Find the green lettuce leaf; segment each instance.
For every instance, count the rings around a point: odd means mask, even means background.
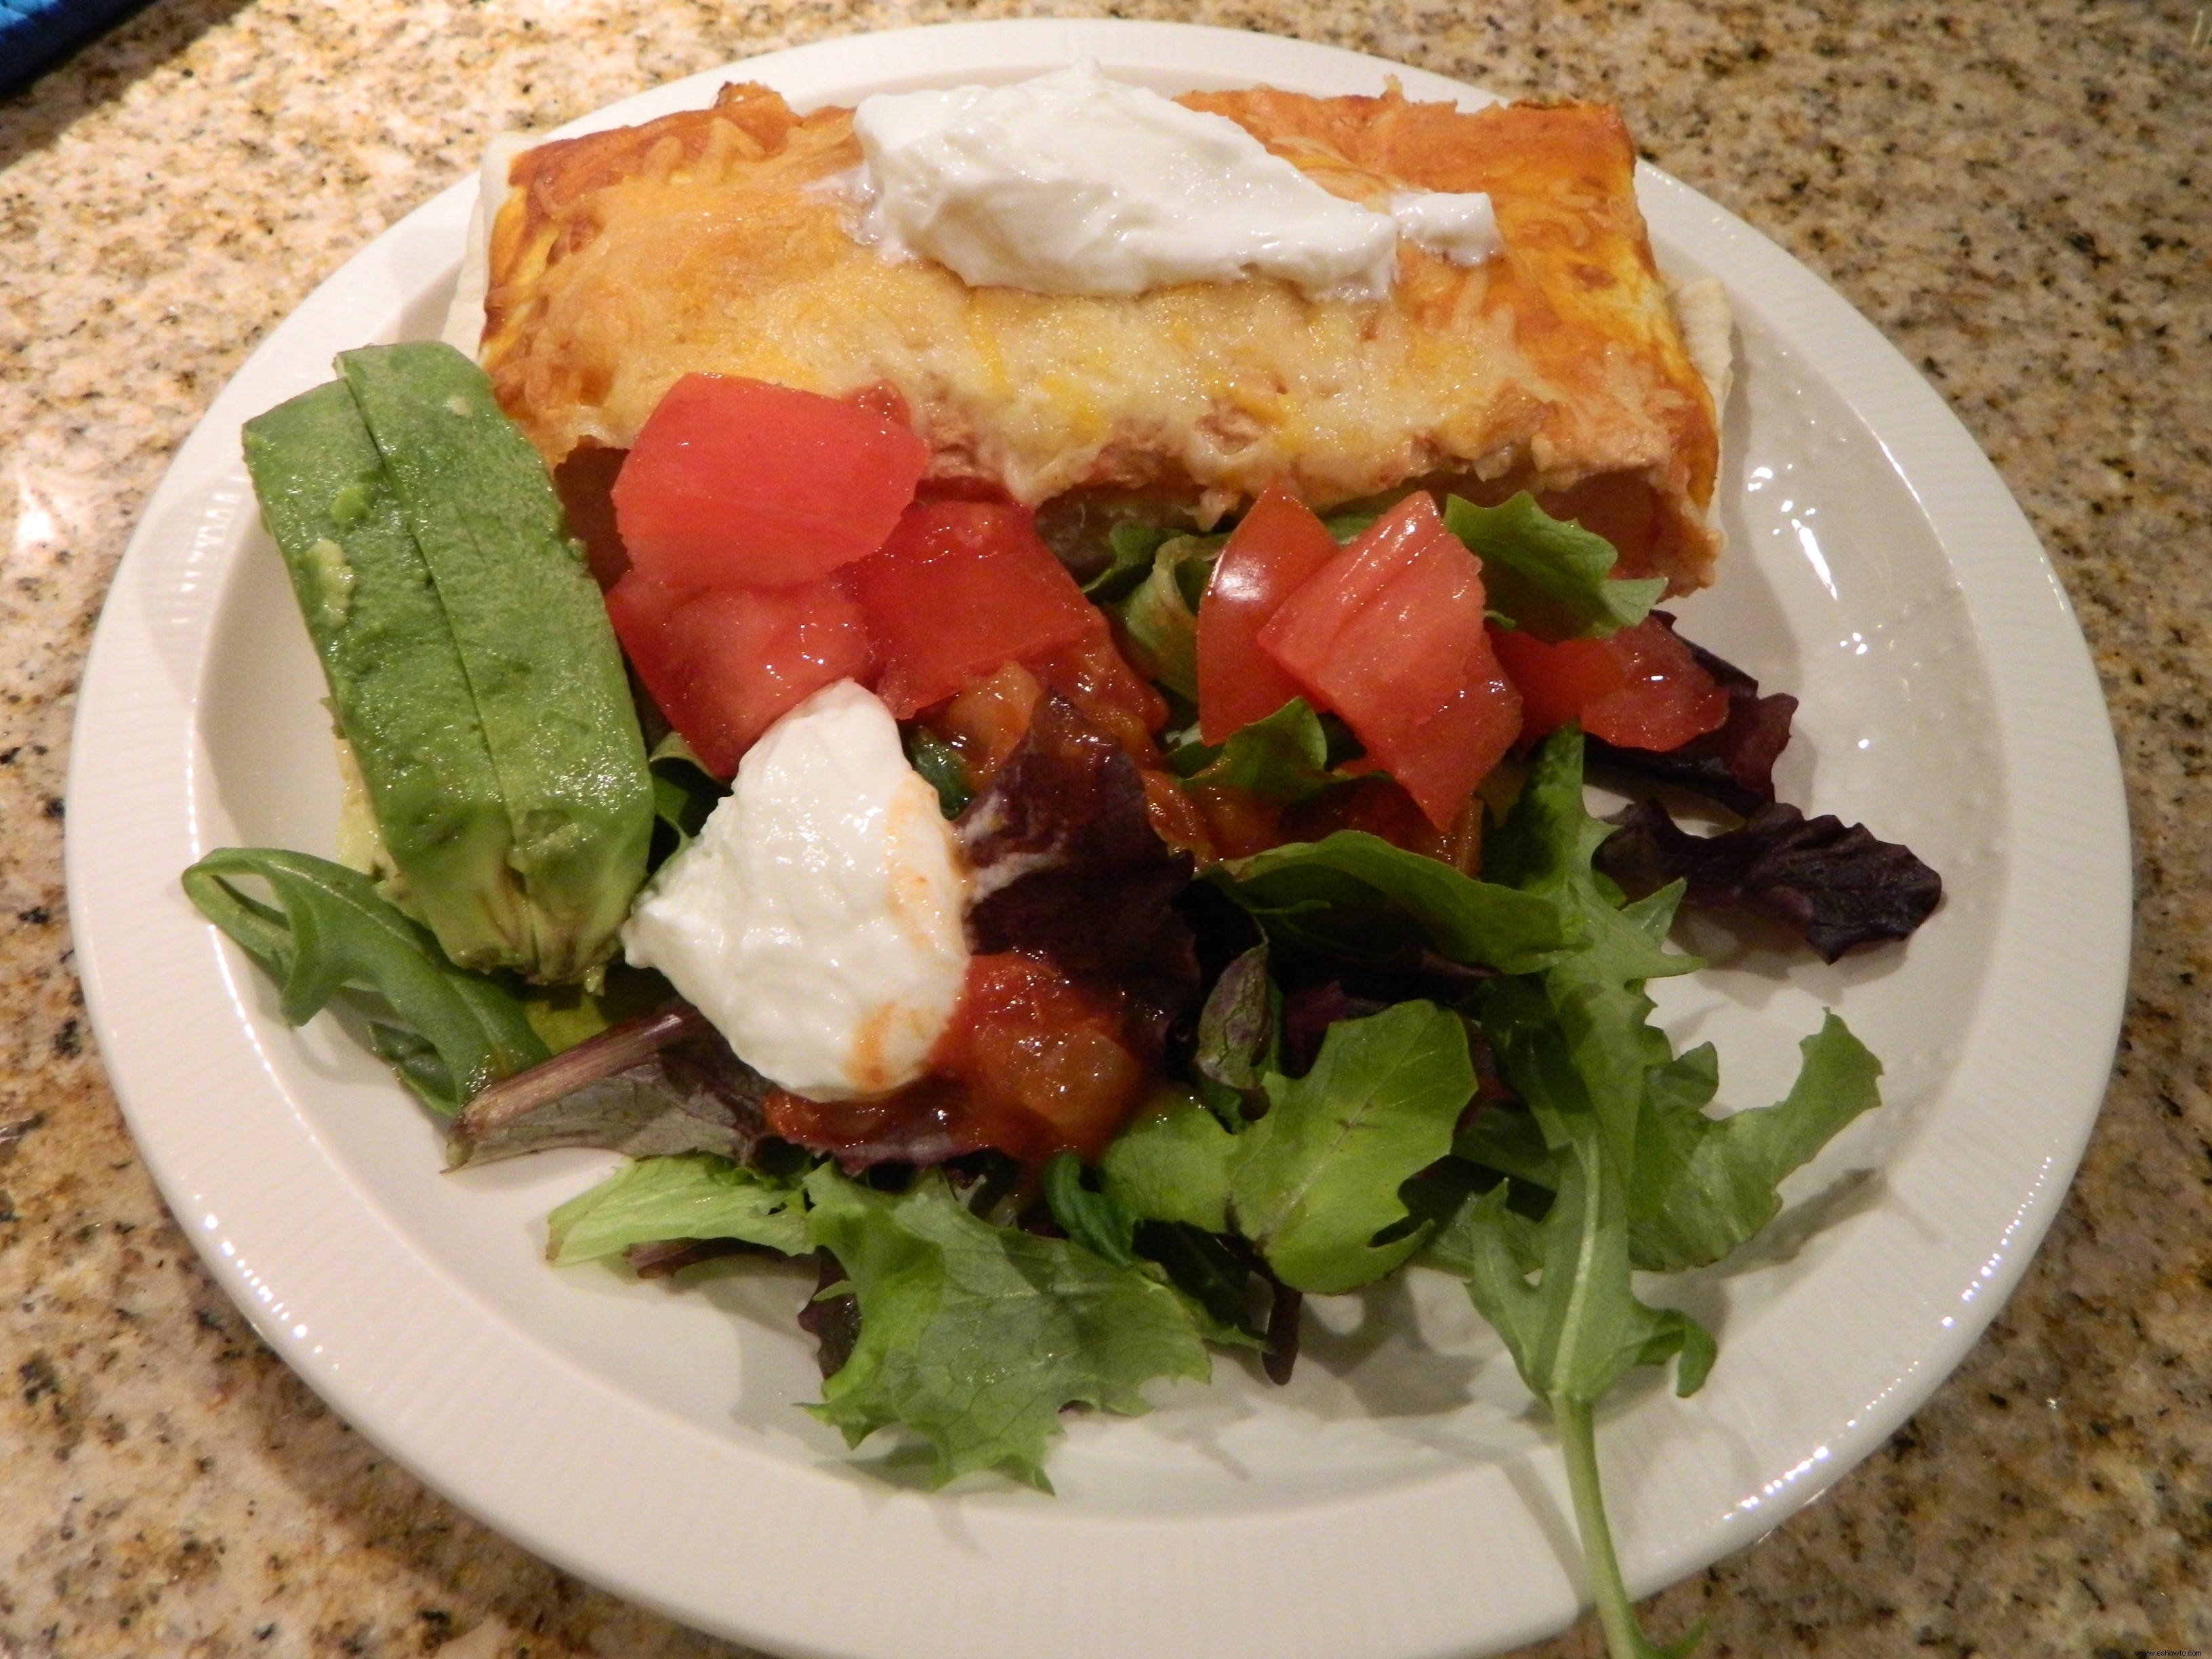
[[[729,786],[714,777],[680,734],[672,730],[652,749],[647,763],[656,820],[648,864],[653,869],[687,846],[697,836],[712,811],[729,792]]]
[[[1468,1294],[1479,1312],[1500,1333],[1527,1387],[1549,1407],[1560,1430],[1577,1522],[1612,1659],[1677,1659],[1695,1645],[1700,1632],[1665,1650],[1650,1642],[1636,1621],[1605,1514],[1595,1455],[1594,1407],[1628,1370],[1678,1357],[1677,1392],[1686,1395],[1700,1387],[1717,1354],[1712,1336],[1685,1313],[1648,1306],[1635,1295],[1631,1276],[1628,1175],[1615,1158],[1561,1021],[1547,1024],[1524,1008],[1498,1050],[1508,1079],[1559,1146],[1559,1190],[1541,1223],[1532,1224],[1509,1207],[1509,1182],[1474,1200],[1453,1243],[1465,1253]]]
[[[903,745],[908,760],[915,771],[937,792],[943,817],[956,818],[973,798],[974,790],[966,762],[957,750],[923,726],[909,726],[903,729]]]
[[[1819,1032],[1802,1040],[1801,1073],[1787,1097],[1771,1107],[1745,1110],[1716,1120],[1702,1114],[1717,1079],[1709,1045],[1675,1063],[1695,1062],[1706,1082],[1700,1099],[1695,1085],[1669,1093],[1656,1085],[1642,1124],[1630,1200],[1630,1238],[1636,1267],[1670,1272],[1720,1259],[1765,1226],[1781,1209],[1778,1182],[1818,1152],[1844,1126],[1880,1103],[1881,1063],[1831,1011]]]
[[[1312,1069],[1300,1079],[1268,1076],[1269,1113],[1238,1136],[1229,1195],[1237,1230],[1259,1248],[1282,1283],[1305,1292],[1346,1291],[1383,1276],[1420,1247],[1429,1229],[1418,1224],[1382,1244],[1376,1237],[1410,1218],[1400,1189],[1410,1177],[1449,1152],[1455,1121],[1474,1093],[1475,1079],[1461,1017],[1425,1001],[1408,1001],[1361,1019],[1340,1021],[1329,1028]]]
[[[1215,867],[1206,878],[1256,920],[1273,945],[1334,960],[1366,963],[1388,960],[1423,946],[1454,961],[1517,973],[1556,958],[1576,933],[1569,930],[1574,914],[1547,891],[1525,892],[1468,877],[1439,860],[1406,851],[1370,833],[1346,830],[1316,842],[1291,843]]]
[[[1542,989],[1565,1036],[1571,1061],[1582,1073],[1617,1168],[1632,1169],[1647,1067],[1671,1059],[1671,1048],[1648,1022],[1654,1005],[1643,988],[1647,980],[1695,971],[1703,961],[1665,949],[1665,939],[1683,888],[1678,882],[1632,904],[1624,904],[1619,889],[1591,866],[1592,855],[1612,830],[1589,815],[1583,801],[1583,735],[1571,726],[1552,735],[1538,752],[1519,799],[1488,845],[1485,873],[1507,886],[1554,904],[1562,930],[1583,941],[1579,947],[1558,953],[1540,969]],[[1485,1011],[1486,1027],[1508,1012],[1501,1007]]]
[[[1126,635],[1147,675],[1169,690],[1194,703],[1197,695],[1195,646],[1196,610],[1225,537],[1180,535],[1159,544],[1148,575],[1127,595],[1121,611]]]
[[[1241,727],[1218,746],[1192,741],[1180,745],[1165,757],[1169,769],[1196,786],[1236,787],[1270,800],[1291,803],[1352,780],[1329,769],[1328,737],[1322,721],[1303,698],[1292,698],[1275,713]]]
[[[1455,1138],[1454,1152],[1459,1158],[1550,1192],[1555,1192],[1559,1183],[1559,1158],[1532,1113],[1516,1106],[1497,1103],[1486,1105]]]
[[[1047,1206],[1054,1219],[1067,1237],[1117,1267],[1135,1267],[1134,1238],[1138,1218],[1113,1195],[1085,1186],[1082,1163],[1076,1152],[1062,1151],[1048,1162],[1043,1171],[1043,1190]]]
[[[485,1085],[549,1057],[517,996],[497,977],[453,967],[429,932],[380,896],[371,878],[330,861],[284,849],[227,848],[213,852],[185,872],[180,881],[191,902],[239,945],[279,988],[283,1017],[296,1026],[335,1001],[366,1023],[371,1047],[432,1110],[450,1116]],[[251,877],[267,884],[275,905],[251,897],[235,884]]]
[[[1601,638],[1642,621],[1665,591],[1664,579],[1610,580],[1618,552],[1605,538],[1575,524],[1552,519],[1525,490],[1495,509],[1478,507],[1455,495],[1447,500],[1445,526],[1480,558],[1488,606],[1516,627],[1550,644],[1573,638]]]
[[[1129,1190],[1103,1181],[1097,1190],[1087,1185],[1080,1162],[1073,1152],[1061,1152],[1046,1165],[1043,1184],[1048,1209],[1067,1237],[1116,1266],[1131,1267],[1181,1295],[1204,1340],[1219,1345],[1266,1348],[1266,1339],[1254,1326],[1249,1312],[1251,1268],[1234,1257],[1218,1237],[1226,1178],[1217,1176],[1210,1185],[1212,1227],[1169,1218],[1146,1218],[1123,1201]],[[1169,1091],[1180,1117],[1212,1122],[1211,1115],[1180,1091]],[[1172,1191],[1163,1204],[1139,1191],[1135,1197],[1171,1212],[1178,1206]],[[1212,1133],[1227,1140],[1217,1123]]]
[[[811,1250],[801,1192],[796,1181],[779,1181],[720,1158],[703,1154],[651,1158],[632,1162],[598,1185],[555,1209],[548,1218],[550,1261],[564,1267],[618,1254],[635,1245],[681,1239],[740,1239],[795,1257]]]
[[[1255,1306],[1255,1288],[1263,1283],[1224,1237],[1186,1223],[1140,1223],[1136,1234],[1139,1252],[1184,1298],[1207,1342],[1266,1351],[1265,1316]]]
[[[1127,1212],[1142,1220],[1185,1224],[1217,1235],[1228,1231],[1227,1209],[1231,1170],[1242,1141],[1194,1096],[1167,1088],[1107,1148],[1101,1163],[1103,1192]]]
[[[548,986],[525,985],[515,992],[526,1018],[550,1054],[558,1054],[623,1022],[665,1006],[677,996],[672,985],[656,970],[635,969],[617,957],[582,981]]]
[[[1151,573],[1158,550],[1163,544],[1185,532],[1174,528],[1126,519],[1112,526],[1106,537],[1109,557],[1105,566],[1082,584],[1082,590],[1095,604],[1104,605],[1122,599]]]
[[[860,1305],[860,1333],[848,1361],[825,1382],[822,1404],[811,1408],[856,1446],[878,1429],[904,1424],[924,1443],[932,1484],[988,1469],[1049,1491],[1041,1462],[1063,1407],[1079,1402],[1129,1415],[1148,1409],[1141,1387],[1157,1376],[1207,1377],[1211,1363],[1191,1313],[1174,1291],[1141,1273],[1109,1262],[1080,1244],[990,1225],[967,1211],[939,1172],[925,1172],[905,1193],[892,1196],[855,1183],[826,1164],[807,1177],[810,1237],[842,1262]]]
[[[1605,1514],[1595,1449],[1595,1406],[1628,1370],[1678,1357],[1677,1391],[1698,1388],[1716,1357],[1712,1337],[1683,1313],[1644,1304],[1631,1282],[1633,1267],[1677,1268],[1711,1261],[1749,1237],[1780,1208],[1775,1184],[1877,1098],[1878,1065],[1834,1017],[1802,1045],[1803,1067],[1790,1097],[1778,1106],[1717,1120],[1704,1115],[1717,1088],[1717,1061],[1709,1045],[1679,1056],[1651,1020],[1647,980],[1698,965],[1662,948],[1678,889],[1631,904],[1589,862],[1607,832],[1583,806],[1581,737],[1570,727],[1546,743],[1513,813],[1491,841],[1487,874],[1522,891],[1550,898],[1585,942],[1528,974],[1484,987],[1480,1016],[1506,1082],[1525,1108],[1486,1108],[1456,1139],[1456,1152],[1508,1176],[1442,1225],[1429,1260],[1466,1274],[1471,1299],[1504,1338],[1528,1387],[1548,1404],[1560,1428],[1576,1516],[1611,1659],[1675,1659],[1695,1645],[1698,1632],[1665,1650],[1647,1639],[1634,1618]],[[1546,1186],[1554,1192],[1539,1222],[1513,1206]]]

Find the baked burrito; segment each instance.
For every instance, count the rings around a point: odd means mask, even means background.
[[[1632,186],[1636,153],[1616,112],[1594,104],[1460,108],[1385,96],[1316,98],[1267,89],[1193,94],[1178,101],[1230,118],[1334,195],[1381,209],[1405,191],[1488,193],[1504,247],[1498,258],[1463,265],[1404,239],[1387,296],[1316,299],[1267,276],[1099,298],[975,286],[928,259],[892,260],[859,240],[852,183],[861,159],[848,109],[797,113],[765,86],[729,85],[712,108],[537,147],[514,156],[490,228],[481,356],[503,405],[553,467],[606,477],[667,389],[690,372],[764,380],[826,394],[890,398],[932,447],[929,477],[946,489],[1001,492],[1038,510],[1049,535],[1139,502],[1207,526],[1279,477],[1322,511],[1428,486],[1493,504],[1526,488],[1555,516],[1577,519],[1616,544],[1624,575],[1663,575],[1678,595],[1710,581],[1718,542],[1709,516],[1718,455],[1715,383],[1726,374],[1726,320],[1709,317],[1694,359],[1655,263]]]

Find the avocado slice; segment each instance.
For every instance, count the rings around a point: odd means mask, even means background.
[[[513,838],[506,803],[441,600],[392,490],[380,456],[347,387],[336,382],[319,386],[246,422],[242,446],[265,523],[282,551],[307,631],[323,663],[337,727],[352,745],[392,859],[408,881],[410,899],[455,964],[482,969],[514,962],[525,898],[507,863]]]
[[[462,354],[438,343],[408,343],[342,354],[341,379],[247,423],[247,462],[331,684],[341,731],[354,746],[388,848],[446,954],[462,966],[509,966],[541,982],[574,980],[606,958],[644,873],[654,813],[645,751],[619,649],[541,461],[498,408],[487,376]]]

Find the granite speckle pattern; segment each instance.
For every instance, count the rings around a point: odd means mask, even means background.
[[[1518,94],[1607,95],[1626,106],[1650,157],[1747,217],[1834,283],[1929,374],[1994,458],[2051,550],[2087,633],[2118,729],[2138,846],[2138,935],[2128,1022],[2108,1103],[2075,1190],[2024,1285],[1963,1368],[1883,1451],[1762,1543],[1660,1596],[1647,1613],[1661,1632],[1711,1616],[1708,1655],[2061,1658],[2212,1646],[2212,1030],[2198,976],[2212,975],[2212,651],[2207,541],[2212,449],[2212,22],[2194,0],[1265,0],[1178,5],[1145,0],[1115,14],[1247,26],[1369,50]],[[75,680],[108,574],[166,459],[257,340],[363,240],[468,167],[489,131],[555,121],[723,59],[842,32],[1021,9],[881,0],[425,0],[401,8],[300,0],[162,0],[0,108],[0,1656],[405,1655],[483,1659],[736,1653],[575,1583],[484,1531],[371,1451],[263,1348],[192,1257],[130,1146],[92,1048],[72,971],[61,883],[62,786]],[[1597,1655],[1588,1627],[1527,1656]]]

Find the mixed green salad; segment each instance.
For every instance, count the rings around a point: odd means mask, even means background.
[[[1710,1043],[1676,1053],[1645,988],[1703,965],[1667,942],[1685,900],[1790,929],[1824,955],[1907,933],[1936,907],[1941,883],[1905,849],[1774,801],[1771,772],[1796,704],[1675,636],[1652,583],[1615,580],[1610,545],[1521,498],[1490,507],[1419,498],[1420,556],[1479,567],[1474,628],[1500,648],[1504,759],[1462,784],[1327,662],[1225,731],[1206,683],[1206,611],[1258,532],[1117,519],[1053,568],[1097,627],[1002,661],[971,617],[955,695],[926,700],[924,658],[881,624],[862,662],[799,651],[876,687],[975,872],[969,1000],[944,1042],[969,1057],[885,1100],[806,1100],[764,1076],[665,980],[618,959],[618,936],[651,872],[690,854],[762,720],[758,679],[720,724],[696,716],[704,693],[629,631],[678,614],[672,600],[602,598],[635,574],[589,567],[544,467],[465,357],[436,345],[347,352],[337,379],[247,425],[247,464],[330,683],[333,718],[362,785],[362,868],[281,849],[222,849],[184,873],[190,898],[276,982],[288,1022],[334,1010],[447,1126],[455,1165],[558,1146],[602,1146],[630,1161],[547,1218],[550,1259],[655,1276],[731,1254],[796,1263],[794,1313],[821,1348],[820,1417],[853,1444],[894,1431],[932,1483],[996,1475],[1048,1491],[1048,1449],[1070,1407],[1141,1413],[1155,1378],[1205,1378],[1224,1349],[1289,1377],[1304,1296],[1346,1294],[1413,1267],[1458,1278],[1558,1426],[1600,1612],[1614,1659],[1657,1654],[1632,1617],[1599,1492],[1594,1413],[1626,1372],[1673,1361],[1678,1392],[1695,1392],[1717,1360],[1714,1338],[1686,1313],[1644,1301],[1636,1278],[1715,1262],[1775,1218],[1780,1182],[1879,1099],[1880,1064],[1833,1013],[1804,1042],[1798,1079],[1782,1101],[1715,1117],[1720,1064]],[[1407,536],[1413,507],[1389,504],[1276,532],[1323,568]],[[861,611],[881,592],[910,611],[953,542],[886,571],[903,531],[832,580]],[[1741,822],[1694,835],[1655,796],[1609,823],[1585,806],[1586,766]],[[1060,1078],[1055,1018],[1114,1061]],[[1586,738],[1581,714],[1626,685],[1651,701],[1605,714],[1613,741]],[[1637,744],[1692,706],[1697,731]]]

